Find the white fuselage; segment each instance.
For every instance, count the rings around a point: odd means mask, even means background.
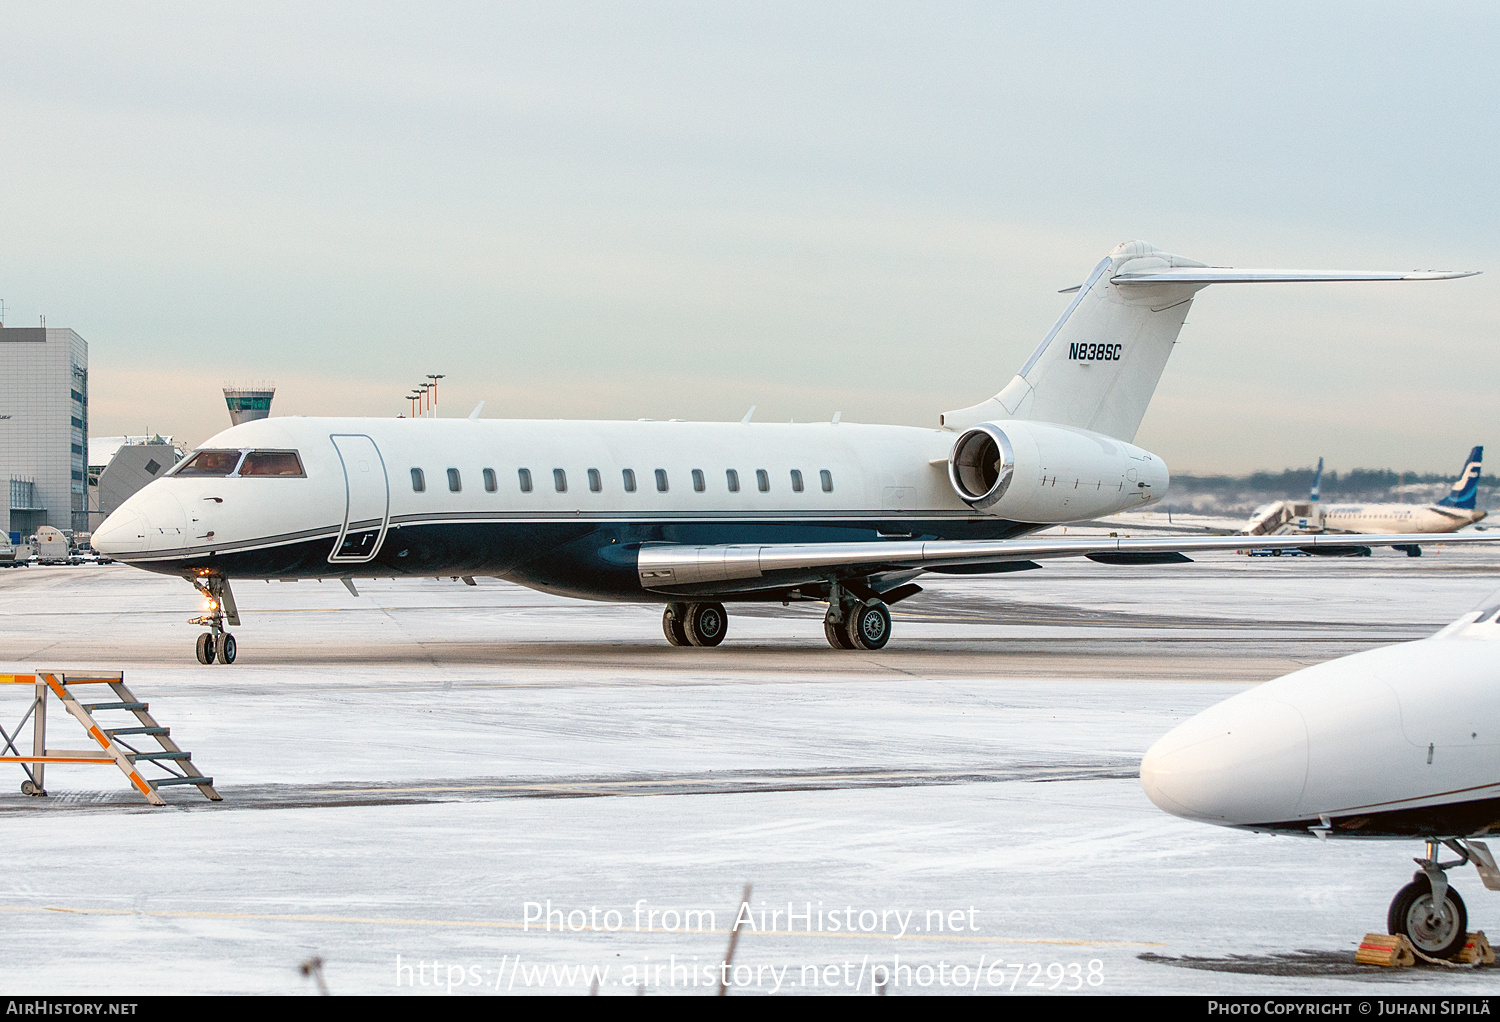
[[[1154,803],[1171,813],[1199,821],[1259,830],[1317,832],[1349,837],[1474,836],[1500,824],[1500,626],[1492,609],[1467,615],[1433,638],[1367,651],[1302,670],[1239,694],[1189,719],[1152,746],[1141,763],[1142,784]]]
[[[190,475],[182,468],[137,492],[94,533],[95,548],[145,568],[177,574],[256,578],[408,574],[492,574],[555,591],[614,599],[647,598],[623,552],[644,542],[695,543],[869,541],[887,537],[1005,538],[1048,523],[1089,519],[1160,499],[1169,483],[1164,463],[1136,447],[1070,427],[1007,422],[1016,446],[1016,479],[1000,504],[980,512],[963,501],[950,484],[946,462],[956,435],[945,430],[843,423],[797,424],[508,420],[273,418],[236,426],[210,439],[200,450],[297,452],[303,476]]]
[[[1369,534],[1448,533],[1483,519],[1487,513],[1480,510],[1467,510],[1436,505],[1384,504],[1332,504],[1323,508],[1322,517],[1324,530]]]

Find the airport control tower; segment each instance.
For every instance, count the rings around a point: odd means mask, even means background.
[[[268,417],[272,399],[275,392],[274,386],[257,386],[255,387],[226,387],[223,391],[228,409],[233,425]]]

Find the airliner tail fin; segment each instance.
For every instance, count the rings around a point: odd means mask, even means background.
[[[1476,446],[1471,451],[1462,471],[1453,485],[1449,494],[1437,502],[1439,506],[1453,507],[1457,509],[1472,510],[1476,507],[1477,493],[1481,473],[1483,446]]]

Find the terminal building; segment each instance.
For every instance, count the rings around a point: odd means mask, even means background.
[[[4,510],[6,531],[23,540],[44,525],[76,534],[89,531],[85,456],[88,434],[88,344],[72,329],[0,327],[0,479],[7,483],[9,503]]]

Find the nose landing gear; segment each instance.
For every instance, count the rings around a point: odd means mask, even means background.
[[[211,630],[198,636],[195,650],[198,661],[202,664],[218,663],[228,665],[236,662],[237,644],[233,635],[225,630],[225,623],[238,626],[239,619],[228,579],[221,576],[206,576],[189,580],[208,600],[207,614],[190,619],[189,623],[207,626]]]
[[[1463,947],[1467,937],[1467,910],[1462,898],[1449,885],[1446,873],[1451,868],[1474,862],[1486,887],[1493,889],[1500,884],[1500,873],[1487,847],[1481,842],[1458,839],[1429,839],[1426,844],[1426,856],[1414,860],[1421,869],[1414,874],[1412,882],[1401,889],[1392,901],[1388,913],[1388,932],[1405,936],[1422,956],[1432,959],[1449,959]],[[1443,845],[1459,854],[1459,859],[1446,862],[1438,861]]]

